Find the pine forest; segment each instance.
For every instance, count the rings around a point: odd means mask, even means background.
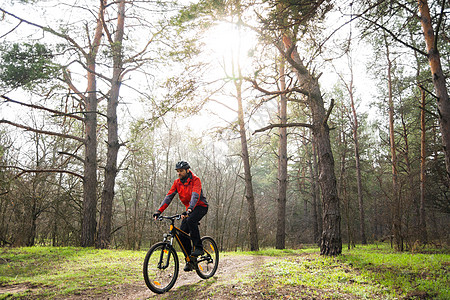
[[[161,239],[161,225],[152,218],[177,176],[174,165],[181,160],[189,162],[192,172],[201,179],[203,192],[209,204],[208,213],[201,222],[201,234],[213,236],[222,251],[299,248],[308,243],[318,245],[323,256],[339,255],[344,247],[385,241],[398,251],[409,251],[428,244],[449,247],[450,235],[450,2],[443,0],[392,1],[381,0],[307,1],[271,0],[111,1],[103,0],[3,0],[0,9],[0,246],[72,246],[142,250]],[[184,212],[185,208],[177,197],[164,213],[168,215]]]

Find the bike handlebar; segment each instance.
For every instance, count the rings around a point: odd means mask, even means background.
[[[183,214],[175,214],[177,215],[169,216],[159,216],[157,220],[162,221],[165,219],[173,221],[171,220],[180,220],[182,215]]]

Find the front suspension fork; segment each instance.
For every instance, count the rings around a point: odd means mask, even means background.
[[[171,237],[170,242],[165,243],[164,247],[162,249],[160,254],[160,258],[158,264],[158,268],[161,269],[165,269],[169,266],[170,258],[170,251],[174,251],[172,247],[172,245],[173,237]],[[165,252],[167,255],[166,261],[164,264],[164,256]],[[168,238],[169,237],[165,235],[164,238],[164,242],[166,242]]]

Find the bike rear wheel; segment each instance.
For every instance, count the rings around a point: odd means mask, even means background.
[[[144,279],[147,286],[153,292],[160,294],[164,293],[171,289],[175,283],[179,272],[179,262],[177,254],[174,248],[169,243],[161,242],[152,246],[152,248],[148,251],[144,260],[143,271]]]
[[[210,237],[204,237],[201,239],[204,252],[205,253],[197,258],[197,266],[196,271],[199,276],[204,279],[207,279],[213,276],[217,270],[219,261],[219,251],[217,246],[214,240]]]

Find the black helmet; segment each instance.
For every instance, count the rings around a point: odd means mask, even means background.
[[[190,168],[190,167],[189,163],[188,163],[184,161],[181,161],[177,162],[175,167],[176,171],[178,169],[186,169],[186,170]]]

